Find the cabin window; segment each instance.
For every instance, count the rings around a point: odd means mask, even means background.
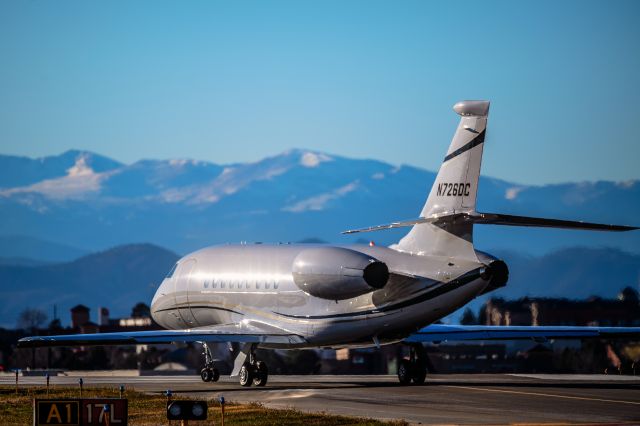
[[[265,282],[265,289],[269,289],[270,288],[270,284],[269,282]]]
[[[275,282],[273,283],[274,289],[278,289],[279,285],[279,283],[277,282]]]
[[[204,288],[208,288],[209,286],[209,282],[205,280],[204,283]]]
[[[172,278],[173,275],[178,265],[177,262],[170,270],[166,276],[166,278]]]
[[[220,286],[220,288],[225,288],[225,282],[223,281],[221,281]]]
[[[213,280],[212,283],[212,288],[216,288],[218,283],[218,280]]]
[[[256,283],[256,289],[260,289],[260,284],[257,280]]]
[[[246,290],[247,289],[250,289],[251,285],[250,287],[250,283],[248,280],[245,285]]]

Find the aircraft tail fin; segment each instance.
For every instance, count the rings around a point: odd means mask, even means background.
[[[404,227],[412,228],[397,244],[390,246],[394,249],[415,254],[467,259],[473,261],[478,261],[473,245],[473,224],[540,227],[603,231],[628,231],[638,229],[632,226],[612,225],[584,222],[489,213],[480,213],[476,211],[476,198],[490,101],[463,101],[455,104],[454,109],[461,117],[458,127],[423,208],[418,218],[360,229],[345,231],[346,234]]]
[[[475,211],[478,184],[489,109],[490,101],[463,101],[454,105],[453,109],[460,115],[461,119],[420,216],[427,217],[435,215],[452,214],[471,211]]]
[[[420,215],[423,218],[450,216],[475,211],[478,184],[490,102],[479,100],[458,102],[453,106],[454,111],[461,116],[457,129]],[[471,260],[477,260],[472,242],[473,225],[469,222],[452,220],[435,223],[425,223],[415,224],[409,233],[397,244],[393,247],[399,250],[420,254],[467,257]]]

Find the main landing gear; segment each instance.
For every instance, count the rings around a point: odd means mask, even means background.
[[[417,385],[422,384],[425,382],[427,370],[426,361],[426,355],[421,344],[417,345],[410,345],[410,355],[408,360],[403,358],[399,360],[397,373],[400,384],[404,385],[408,385],[412,383]]]
[[[256,359],[255,352],[256,345],[252,344],[249,349],[248,354],[245,358],[245,360],[240,368],[239,374],[239,382],[241,386],[248,387],[252,385],[257,386],[265,386],[268,379],[268,369],[266,363],[263,362]]]
[[[200,374],[201,378],[204,382],[216,382],[219,380],[220,374],[218,369],[214,367],[213,358],[210,349],[207,344],[208,343],[202,343],[204,351],[203,354],[205,357],[205,367],[201,370]]]
[[[240,385],[246,387],[253,386],[266,386],[268,378],[268,369],[265,362],[257,360],[255,353],[256,344],[245,344],[237,355],[234,362],[234,368],[230,376],[238,376]],[[203,348],[203,354],[205,357],[205,366],[200,373],[201,379],[205,382],[215,382],[219,380],[220,374],[218,369],[214,367],[214,363],[211,351],[207,343],[202,342]]]

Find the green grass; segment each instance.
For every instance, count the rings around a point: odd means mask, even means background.
[[[292,409],[271,409],[257,403],[245,404],[227,403],[225,407],[225,425],[330,425],[407,425],[402,421],[389,423],[371,419],[332,415],[324,413],[306,413]],[[32,416],[32,399],[37,398],[47,398],[46,387],[22,387],[16,395],[14,387],[6,386],[0,386],[0,425],[31,425],[33,421]],[[129,425],[153,425],[170,424],[166,419],[166,397],[159,395],[149,394],[128,390],[124,396],[128,399]],[[83,398],[99,397],[106,398],[119,397],[117,388],[110,388],[84,387]],[[221,417],[220,406],[216,401],[209,401],[208,421],[204,422],[190,422],[194,425],[214,424],[219,425]],[[49,398],[79,398],[79,388],[60,387],[52,387],[49,394]],[[174,420],[173,425],[180,424]]]

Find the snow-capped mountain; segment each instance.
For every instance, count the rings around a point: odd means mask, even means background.
[[[346,237],[339,234],[341,230],[417,217],[435,176],[433,172],[409,166],[395,166],[380,161],[353,159],[307,150],[294,149],[258,162],[224,165],[192,160],[143,160],[127,165],[87,151],[68,151],[58,156],[35,159],[0,155],[0,236],[17,235],[31,236],[88,250],[96,250],[131,242],[151,242],[183,253],[209,244],[243,241],[295,241],[308,237],[316,237],[332,242],[350,243],[359,238],[373,239],[382,244],[392,243],[403,234],[400,230]],[[637,225],[636,212],[640,206],[640,182],[587,182],[540,186],[517,185],[502,180],[483,177],[480,183],[478,210],[487,211]],[[490,227],[478,227],[476,240],[480,248],[507,248],[540,254],[554,248],[577,245],[613,246],[640,253],[640,236],[635,233],[618,234],[571,231]]]

